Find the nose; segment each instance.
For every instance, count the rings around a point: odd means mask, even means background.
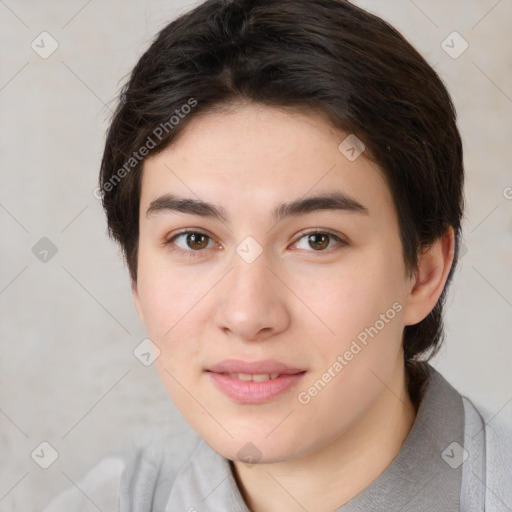
[[[269,266],[265,251],[255,261],[248,263],[235,253],[233,260],[233,268],[222,282],[222,286],[217,289],[215,320],[216,324],[226,335],[246,341],[260,341],[270,338],[283,331],[288,327],[290,320],[288,301],[291,293],[282,281]]]

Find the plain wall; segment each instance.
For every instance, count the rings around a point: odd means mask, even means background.
[[[147,0],[139,2],[105,1],[37,2],[12,0],[0,3],[1,42],[0,95],[1,122],[0,127],[0,337],[1,343],[0,376],[0,510],[7,512],[40,510],[54,494],[76,481],[103,456],[142,435],[148,426],[167,425],[180,431],[186,425],[168,397],[153,366],[144,367],[133,355],[134,348],[146,337],[132,303],[129,278],[118,248],[108,238],[100,201],[94,195],[107,124],[121,84],[160,28],[194,4],[178,1]],[[401,31],[436,69],[450,90],[457,110],[465,150],[467,211],[464,226],[464,252],[447,299],[445,345],[432,364],[463,394],[501,414],[512,414],[512,276],[512,175],[510,171],[512,131],[512,2],[508,0],[387,0],[354,2],[385,18]],[[55,463],[45,470],[32,461],[31,452],[45,440],[60,454]],[[456,30],[470,46],[456,59],[442,48],[442,42]],[[39,34],[45,30],[58,42],[58,49],[45,60],[30,46],[34,40],[41,52],[51,50],[51,40]],[[451,38],[452,52],[460,49],[460,40]]]

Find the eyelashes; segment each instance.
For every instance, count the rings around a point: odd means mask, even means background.
[[[195,235],[212,240],[209,236],[200,231],[190,230],[188,231],[184,231],[175,235],[166,241],[166,245],[170,248],[171,252],[190,257],[196,257],[199,255],[196,253],[204,252],[204,249],[198,250],[185,250],[175,245],[174,241],[179,238],[185,235]]]
[[[191,243],[202,244],[199,241],[207,239],[213,242],[212,238],[204,232],[196,230],[186,230],[173,235],[165,241],[164,245],[168,247],[171,252],[185,257],[196,258],[205,253],[208,246],[197,249],[184,249],[176,245],[175,241],[183,237],[186,246],[190,241],[190,234],[194,237]],[[326,230],[316,229],[301,233],[293,244],[294,246],[303,239],[306,239],[306,244],[310,243],[312,239],[306,237],[314,237],[318,244],[318,240],[322,240],[321,244],[322,248],[317,250],[308,245],[311,249],[301,249],[307,252],[325,254],[332,254],[332,247],[326,250],[323,245],[326,239],[333,239],[338,242],[335,250],[349,244],[338,235]],[[328,245],[331,245],[329,241]]]

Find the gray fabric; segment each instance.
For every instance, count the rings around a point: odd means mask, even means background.
[[[510,400],[497,411],[491,409],[485,405],[480,405],[478,410],[485,422],[485,437],[486,441],[485,458],[485,512],[512,512],[512,427],[511,402]]]
[[[465,447],[468,457],[463,465],[462,485],[461,494],[461,506],[460,510],[463,512],[480,512],[484,510],[486,477],[485,472],[486,449],[485,432],[485,425],[481,416],[470,400],[466,397],[462,397],[465,410]]]
[[[170,489],[178,483],[176,478],[181,468],[185,466],[202,440],[195,432],[188,430],[182,433],[173,433],[156,435],[148,432],[146,436],[149,442],[141,442],[138,447],[129,447],[120,454],[121,459],[128,460],[123,472],[119,492],[119,512],[162,512],[165,508],[169,497]]]
[[[481,419],[476,411],[466,411],[461,395],[428,363],[429,376],[415,422],[398,455],[377,479],[351,500],[339,508],[337,512],[378,512],[391,511],[410,512],[424,510],[431,512],[459,511],[464,467],[470,505],[465,497],[463,512],[481,512],[484,497],[482,484],[474,474],[483,474],[485,457],[481,450],[483,430],[478,434]],[[236,484],[229,462],[210,448],[204,440],[191,434],[155,443],[153,448],[146,448],[133,458],[123,476],[120,512],[142,512],[161,511],[165,502],[165,512],[186,511],[217,511],[250,512],[245,503]],[[464,424],[466,416],[469,422],[468,439],[465,449],[471,456],[462,464],[462,449],[464,445]]]
[[[211,511],[250,512],[247,507],[238,489],[228,461],[216,453],[202,440],[189,462],[183,468],[178,475],[171,491],[165,512],[189,511],[194,512]]]

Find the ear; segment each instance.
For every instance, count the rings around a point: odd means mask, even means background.
[[[444,235],[440,238],[431,246],[424,251],[419,258],[417,271],[415,276],[410,280],[410,292],[404,308],[404,325],[413,325],[418,323],[424,319],[432,310],[436,304],[443,290],[452,265],[454,255],[455,243],[453,226],[449,226]]]
[[[137,281],[134,281],[132,278],[131,285],[132,294],[138,317],[142,324],[144,324],[144,317],[138,291]]]

